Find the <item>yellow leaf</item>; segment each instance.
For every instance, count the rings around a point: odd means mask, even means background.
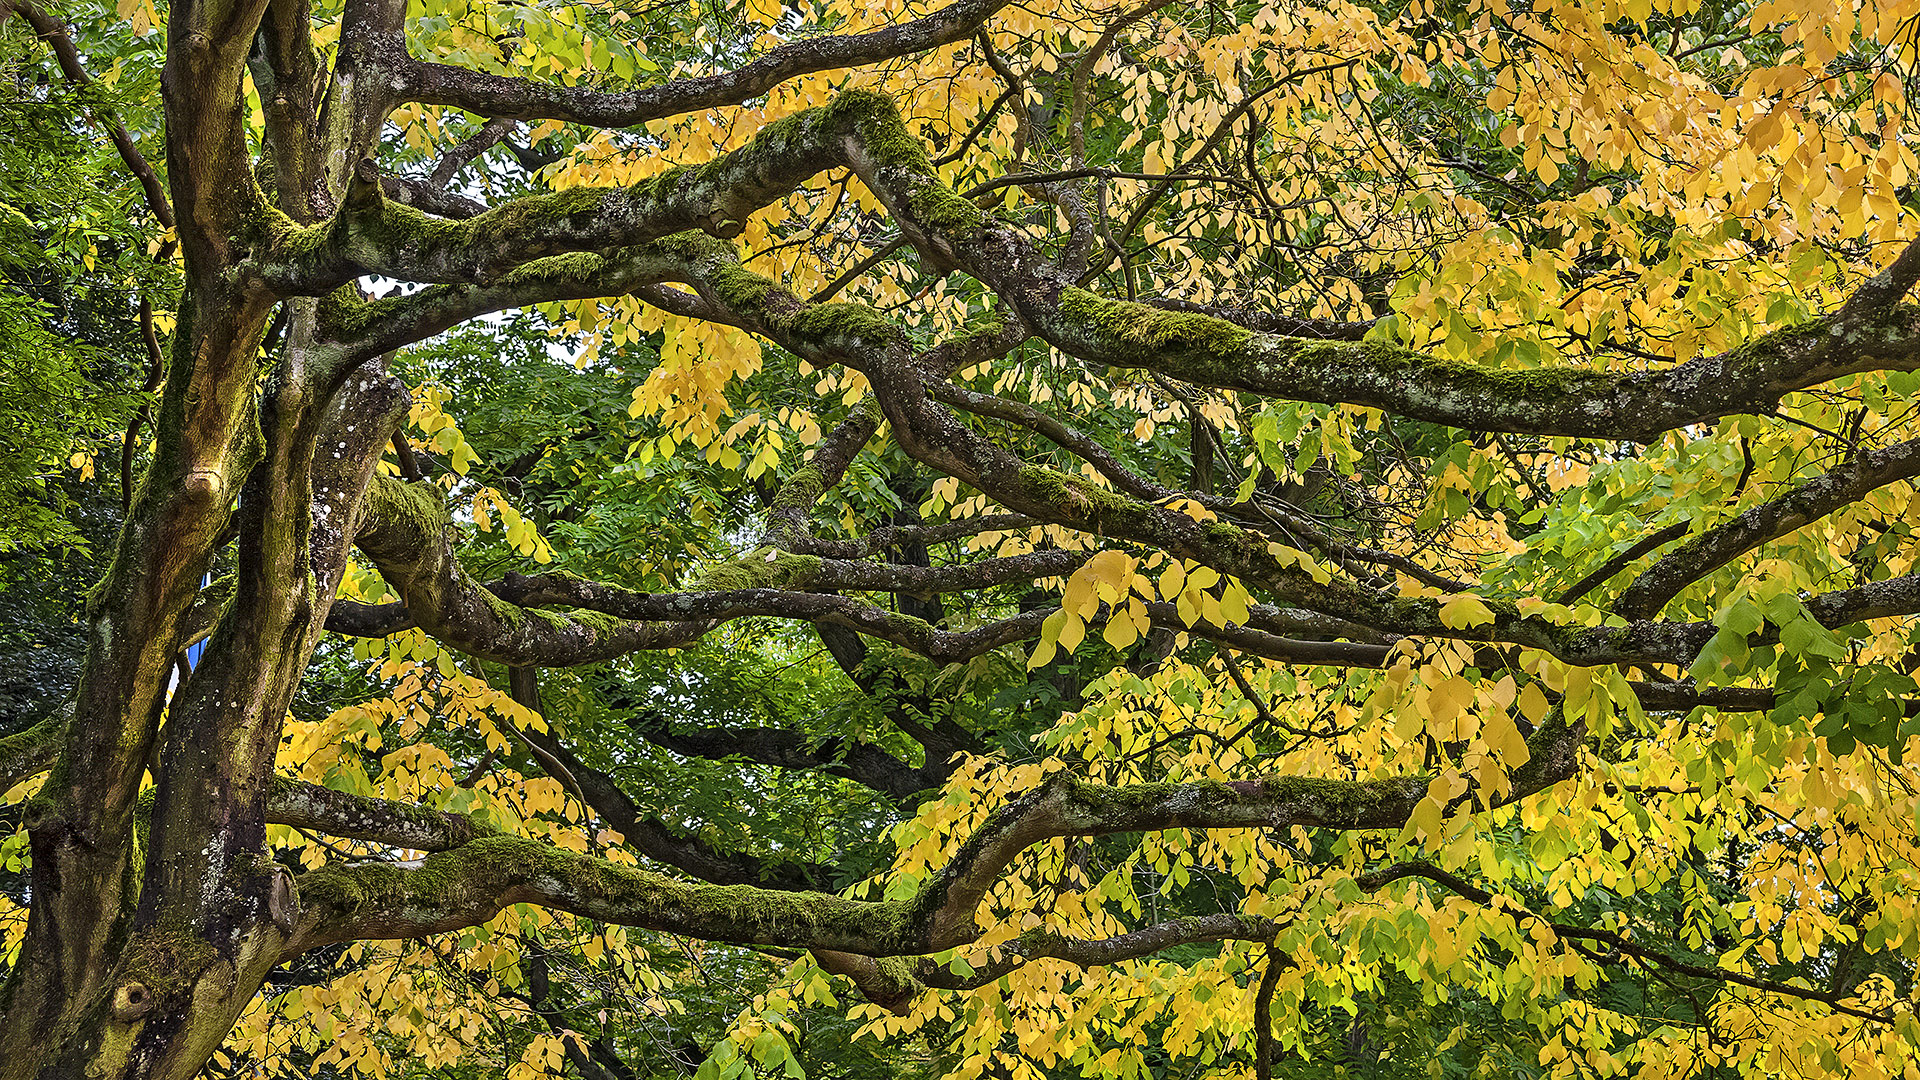
[[[1530,752],[1525,740],[1510,715],[1504,712],[1499,712],[1486,717],[1480,735],[1499,756],[1509,770],[1524,765],[1530,758]],[[1537,688],[1528,687],[1538,693]]]
[[[1442,826],[1443,818],[1442,806],[1429,795],[1417,803],[1408,821],[1407,828],[1416,837],[1423,840],[1438,837]]]
[[[1477,597],[1470,594],[1458,594],[1442,604],[1438,613],[1440,621],[1448,628],[1458,630],[1493,623],[1495,614]]]
[[[1550,704],[1538,683],[1529,683],[1518,695],[1517,703],[1521,711],[1531,722],[1538,724],[1550,709]]]

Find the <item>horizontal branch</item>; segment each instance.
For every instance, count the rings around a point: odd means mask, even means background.
[[[1711,623],[1632,622],[1625,626],[1563,626],[1506,600],[1486,599],[1491,622],[1454,626],[1440,616],[1444,600],[1408,597],[1338,579],[1323,581],[1297,566],[1290,552],[1226,521],[1198,521],[1182,512],[1099,486],[1083,477],[1030,465],[973,431],[932,399],[925,374],[913,367],[905,330],[875,311],[852,304],[811,305],[740,265],[729,243],[685,233],[658,246],[675,249],[684,264],[674,274],[737,322],[807,359],[852,366],[869,375],[896,438],[913,457],[962,480],[1019,514],[1119,540],[1132,541],[1205,564],[1267,590],[1280,605],[1316,612],[1392,636],[1425,636],[1512,644],[1546,651],[1578,666],[1639,663],[1690,664],[1716,630]]]
[[[1269,941],[1281,926],[1279,921],[1230,913],[1171,920],[1107,939],[1080,939],[1042,930],[1030,930],[996,947],[994,959],[963,975],[949,965],[925,957],[912,962],[825,951],[814,954],[823,970],[849,978],[868,1000],[903,1015],[924,989],[970,990],[989,985],[1033,961],[1044,959],[1062,960],[1083,968],[1110,965],[1147,956],[1173,947],[1226,940]]]
[[[1251,330],[1292,337],[1344,341],[1360,341],[1378,322],[1377,318],[1357,321],[1305,318],[1280,315],[1250,306],[1218,305],[1204,305],[1189,301],[1163,298],[1149,298],[1141,301],[1148,306],[1170,311],[1196,313],[1227,321]]]
[[[678,78],[661,84],[614,92],[536,82],[413,60],[397,37],[384,43],[383,65],[392,69],[397,94],[404,100],[457,107],[479,115],[522,120],[552,119],[598,127],[627,127],[692,111],[744,103],[793,78],[815,72],[859,67],[964,40],[1010,0],[961,0],[922,17],[863,34],[807,36],[780,47],[738,69],[713,75]]]
[[[1182,512],[1100,486],[1080,476],[1028,464],[971,429],[932,398],[926,373],[912,365],[913,352],[903,327],[871,309],[851,304],[812,305],[740,265],[729,243],[696,234],[681,234],[657,246],[683,261],[674,276],[694,287],[704,302],[726,312],[731,320],[812,361],[846,364],[868,374],[896,439],[910,455],[987,494],[1015,513],[1113,539],[1134,542],[1200,562],[1267,591],[1278,605],[1312,611],[1389,636],[1422,636],[1536,647],[1575,665],[1646,664],[1689,665],[1716,630],[1712,623],[1640,620],[1613,626],[1562,625],[1511,600],[1484,599],[1490,620],[1461,626],[1441,616],[1445,598],[1415,598],[1338,579],[1323,582],[1298,566],[1291,552],[1225,520],[1199,521]],[[1813,604],[1817,616],[1832,627],[1859,618],[1920,611],[1920,591],[1884,582]]]
[[[512,665],[566,666],[603,660],[641,650],[684,647],[723,621],[750,616],[771,616],[843,626],[885,640],[941,663],[961,662],[1037,633],[1046,611],[1025,612],[971,629],[954,631],[829,590],[907,592],[973,590],[1069,573],[1089,557],[1085,552],[1046,551],[939,567],[916,567],[804,556],[764,549],[709,569],[703,583],[731,587],[670,594],[640,593],[561,574],[513,575],[489,585],[473,580],[460,565],[448,535],[449,519],[435,489],[382,477],[372,484],[358,545],[402,597],[399,603],[376,605],[336,600],[327,628],[356,636],[382,636],[418,626],[458,651]]]
[[[1397,415],[1482,431],[1651,441],[1663,432],[1727,415],[1772,413],[1784,395],[1863,370],[1920,370],[1920,310],[1902,306],[1847,334],[1832,317],[1761,336],[1731,351],[1652,371],[1623,373],[1573,366],[1514,369],[1453,360],[1383,342],[1318,341],[1257,332],[1207,315],[1173,312],[1041,282],[989,281],[1014,300],[1040,336],[1064,351],[1090,361],[1149,370],[1203,386],[1242,391],[1280,399],[1376,407]]]
[[[1287,828],[1297,825],[1343,830],[1399,829],[1427,793],[1428,776],[1346,781],[1287,776],[1245,781],[1105,786],[1058,774],[1000,808],[911,899],[860,902],[826,894],[683,883],[527,838],[486,835],[413,864],[332,864],[297,878],[302,915],[288,955],[342,940],[415,937],[483,923],[511,903],[534,903],[600,920],[725,942],[813,949],[875,957],[923,955],[965,944],[977,937],[976,910],[987,891],[1021,851],[1046,839],[1182,828]],[[1556,711],[1529,739],[1532,760],[1512,774],[1509,793],[1489,800],[1495,806],[1524,797],[1574,774],[1585,728],[1567,726]]]
[[[495,831],[465,816],[383,799],[355,795],[314,784],[276,776],[269,797],[266,821],[344,838],[369,841],[412,850],[435,851],[454,849]]]
[[[464,816],[382,799],[359,796],[284,777],[276,777],[268,794],[266,817],[268,822],[416,850],[431,851],[457,847],[492,831]],[[0,740],[0,792],[53,767],[70,720],[70,710],[65,708],[24,731]]]
[[[529,606],[567,604],[629,619],[674,619],[687,610],[705,612],[728,601],[704,598],[720,596],[723,586],[748,593],[774,588],[829,592],[900,592],[934,594],[978,590],[1070,574],[1092,557],[1089,551],[1045,550],[933,567],[815,557],[763,548],[704,570],[699,582],[708,589],[695,593],[658,594],[635,592],[562,574],[510,575],[489,588],[506,601]]]
[[[712,623],[695,621],[663,623],[630,622],[593,613],[535,611],[502,601],[469,576],[456,558],[449,535],[450,519],[436,487],[377,476],[369,486],[356,544],[401,596],[401,607],[336,603],[327,625],[348,633],[384,620],[387,633],[416,624],[444,643],[469,655],[513,665],[568,666],[615,658],[640,650],[682,647],[707,632]]]

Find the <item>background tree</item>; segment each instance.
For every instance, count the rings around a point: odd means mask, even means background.
[[[143,468],[84,616],[87,650],[70,706],[0,743],[25,826],[0,1030],[6,1077],[459,1067],[627,1076],[643,1069],[1156,1075],[1342,1068],[1750,1075],[1800,1066],[1874,1077],[1910,1069],[1915,844],[1912,476],[1920,247],[1904,249],[1914,161],[1904,137],[1914,24],[1897,5],[1170,5],[679,7],[190,1],[55,13],[12,0],[8,43],[42,63],[25,96],[88,95],[67,136],[119,156],[158,229],[144,254],[181,275],[172,308],[138,287],[106,323],[154,327],[153,408],[110,452]],[[820,1051],[821,1008],[850,989],[883,1057]],[[675,1023],[704,980],[752,1001],[726,1025]],[[159,61],[159,101],[100,89]],[[125,335],[95,377],[148,370]]]

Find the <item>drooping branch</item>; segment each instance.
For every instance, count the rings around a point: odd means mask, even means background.
[[[702,881],[722,885],[751,885],[788,891],[829,890],[834,877],[829,867],[801,861],[764,859],[748,853],[719,851],[696,836],[684,835],[641,807],[612,775],[585,763],[554,733],[528,730],[521,734],[563,765],[577,782],[580,794],[605,823],[623,836],[626,846],[655,861],[675,868]]]
[[[810,305],[740,265],[729,243],[697,234],[681,234],[650,246],[654,257],[679,263],[671,276],[693,286],[702,302],[724,312],[730,322],[765,336],[804,358],[822,363],[843,363],[868,374],[897,439],[916,458],[960,479],[1024,517],[1053,522],[1111,538],[1137,542],[1198,561],[1265,589],[1283,605],[1319,613],[1387,635],[1443,637],[1541,648],[1573,664],[1689,664],[1716,630],[1711,623],[1631,622],[1624,626],[1564,626],[1509,601],[1485,600],[1491,620],[1451,626],[1441,615],[1442,601],[1407,597],[1346,582],[1318,580],[1262,537],[1224,521],[1196,521],[1187,514],[1109,490],[1078,477],[1027,464],[964,425],[930,398],[927,373],[914,368],[905,330],[875,311],[853,304]],[[1879,583],[1858,595],[1838,596],[1817,609],[1823,621],[1920,610],[1920,595],[1909,595],[1897,585]],[[850,626],[884,628],[900,636],[898,617],[848,612]],[[948,644],[929,636],[924,654],[938,656]],[[831,601],[807,597],[800,601],[820,611]]]
[[[1096,836],[1171,828],[1288,828],[1295,824],[1349,831],[1403,826],[1427,792],[1429,777],[1415,776],[1363,781],[1340,781],[1291,776],[1254,781],[1104,787],[1060,777],[1002,809],[968,840],[954,860],[929,880],[916,902],[926,913],[933,950],[971,941],[976,908],[1013,857],[1033,843],[1063,835]],[[1510,774],[1510,789],[1502,796],[1469,786],[1449,806],[1462,806],[1477,798],[1491,807],[1517,801],[1575,774],[1586,725],[1569,725],[1559,710],[1553,711],[1527,740],[1531,758]]]
[[[1119,492],[1151,502],[1185,500],[1230,517],[1237,523],[1310,545],[1359,578],[1363,576],[1361,564],[1371,563],[1401,570],[1418,581],[1452,592],[1469,591],[1471,586],[1444,577],[1406,557],[1342,540],[1287,507],[1218,497],[1206,492],[1171,488],[1136,473],[1121,462],[1117,455],[1097,440],[1056,417],[1026,403],[976,391],[945,381],[929,382],[928,391],[937,400],[973,414],[1004,420],[1031,430],[1094,466]]]
[[[807,862],[764,860],[747,853],[722,853],[700,839],[683,833],[642,810],[612,776],[588,765],[573,754],[552,729],[516,728],[513,733],[527,745],[544,769],[623,836],[626,843],[635,850],[710,883],[755,885],[792,890],[824,890],[833,879],[829,868]],[[544,717],[536,667],[509,668],[510,692],[516,703]]]
[[[145,204],[163,229],[175,227],[175,218],[164,184],[117,115],[110,110],[97,110],[95,114],[96,120],[107,133],[122,161],[141,186]],[[0,21],[4,19],[9,10],[17,12],[52,51],[64,77],[71,86],[83,87],[93,83],[64,25],[28,0],[0,0]]]
[[[1615,576],[1641,557],[1686,535],[1693,525],[1690,521],[1683,520],[1674,523],[1643,538],[1607,560],[1600,566],[1565,590],[1555,601],[1561,604],[1571,604]]]

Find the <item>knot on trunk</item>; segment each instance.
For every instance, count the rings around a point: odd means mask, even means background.
[[[123,1022],[133,1022],[153,1009],[158,996],[142,982],[133,981],[120,985],[114,992],[111,1008],[114,1019]]]

